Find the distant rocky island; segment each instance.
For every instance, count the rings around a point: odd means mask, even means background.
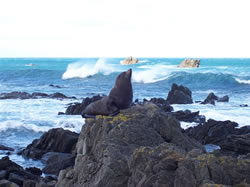
[[[178,67],[185,68],[198,68],[200,65],[200,60],[198,59],[184,59]]]
[[[127,57],[125,60],[120,62],[121,65],[129,65],[138,63],[140,61],[136,58],[134,58],[130,56],[131,57]]]

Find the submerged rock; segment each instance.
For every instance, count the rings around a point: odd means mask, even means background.
[[[191,68],[198,68],[200,65],[200,60],[198,59],[184,59],[178,67]]]
[[[131,57],[128,57],[123,61],[120,62],[121,65],[128,65],[135,64],[139,62],[139,60],[130,56]]]
[[[76,146],[77,154],[74,167],[65,169],[60,172],[58,179],[57,187],[86,186],[98,187],[119,186],[123,187],[146,186],[186,187],[201,186],[205,184],[213,184],[236,185],[244,182],[250,185],[250,159],[241,157],[237,158],[233,158],[228,156],[219,156],[211,153],[209,154],[204,152],[204,147],[193,139],[182,133],[179,122],[173,116],[169,116],[155,105],[151,103],[146,103],[143,105],[137,105],[125,110],[121,110],[120,114],[114,117],[108,116],[99,116],[95,119],[87,119],[83,127]]]
[[[170,92],[168,93],[167,100],[169,103],[170,104],[191,104],[193,103],[192,98],[192,92],[188,88],[183,86],[183,85],[178,86],[178,85],[174,83],[171,88]]]

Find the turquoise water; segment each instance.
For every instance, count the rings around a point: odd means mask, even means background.
[[[250,59],[201,59],[201,63],[200,68],[185,69],[176,67],[184,59],[172,58],[139,58],[140,64],[125,66],[120,65],[121,58],[28,58],[0,58],[0,93],[16,91],[52,93],[60,92],[68,96],[76,96],[77,100],[37,99],[22,100],[16,99],[4,100],[0,100],[0,144],[6,145],[15,148],[16,150],[26,146],[35,138],[40,137],[42,133],[52,128],[61,127],[74,131],[79,132],[85,120],[78,116],[58,116],[57,113],[61,111],[64,112],[68,103],[79,101],[84,97],[99,94],[108,94],[114,83],[116,76],[121,72],[131,68],[133,69],[132,80],[134,95],[134,99],[139,98],[139,99],[157,97],[161,97],[166,98],[171,87],[172,83],[182,84],[191,89],[194,102],[204,100],[209,93],[212,92],[219,96],[229,95],[230,99],[229,103],[217,103],[216,106],[208,105],[201,105],[196,103],[189,105],[174,105],[175,110],[189,109],[193,111],[200,111],[207,119],[212,118],[218,120],[233,120],[241,125],[239,126],[250,125],[250,107],[242,108],[239,104],[247,104],[250,106]],[[183,128],[196,124],[186,124],[182,123]],[[51,84],[61,87],[59,88],[49,86]],[[0,157],[5,154],[0,152]]]

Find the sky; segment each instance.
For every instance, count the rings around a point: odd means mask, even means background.
[[[7,0],[2,0],[0,3],[0,57],[125,57],[129,56],[140,57],[237,57],[243,58],[250,57],[250,52],[249,48],[250,40],[250,12],[249,10],[250,0],[121,0]]]

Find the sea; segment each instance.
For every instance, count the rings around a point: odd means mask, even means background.
[[[81,116],[58,115],[58,112],[65,112],[68,104],[76,102],[81,102],[84,97],[91,97],[98,94],[103,94],[107,95],[113,86],[116,78],[119,73],[132,68],[132,81],[134,98],[139,100],[148,99],[155,97],[167,98],[169,92],[173,83],[184,85],[192,91],[192,95],[193,101],[202,101],[212,92],[221,97],[225,95],[229,95],[229,102],[225,103],[216,103],[216,105],[202,105],[198,103],[183,105],[173,105],[175,111],[188,109],[193,112],[198,111],[208,119],[223,120],[229,120],[237,122],[239,127],[250,125],[250,59],[212,58],[200,58],[200,68],[179,68],[178,65],[185,59],[181,58],[139,58],[139,63],[132,65],[120,65],[120,61],[124,60],[124,58],[0,58],[0,93],[7,93],[15,91],[32,93],[39,92],[50,94],[58,92],[62,93],[70,97],[74,96],[77,99],[50,99],[46,98],[34,99],[10,99],[0,100],[0,144],[16,149],[9,158],[24,167],[43,167],[43,163],[18,156],[16,153],[25,147],[49,129],[61,127],[79,133],[85,121]],[[198,124],[181,122],[181,125],[184,129]],[[0,151],[0,158],[7,155],[6,151]],[[248,105],[248,107],[242,107],[239,105]]]

